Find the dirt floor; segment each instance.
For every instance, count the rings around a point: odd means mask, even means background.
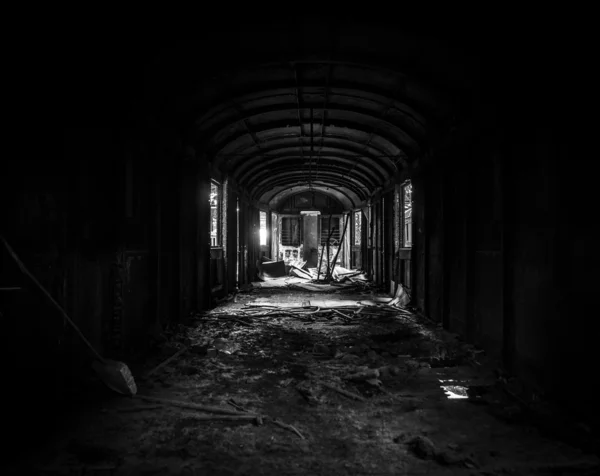
[[[373,299],[374,295],[310,293],[285,289],[256,289],[195,318],[191,325],[171,330],[157,355],[137,371],[138,396],[132,398],[103,393],[71,420],[66,421],[52,443],[8,474],[218,475],[489,475],[598,474],[598,458],[543,431],[526,417],[524,407],[502,390],[482,354],[425,320],[405,310],[374,306],[325,312],[311,302],[358,301]],[[152,397],[219,408],[200,410],[155,401]],[[178,356],[155,371],[155,366],[181,350]],[[288,314],[273,306],[288,306]]]

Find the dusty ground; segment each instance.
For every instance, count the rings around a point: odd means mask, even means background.
[[[54,442],[9,474],[218,475],[367,475],[592,474],[597,458],[541,432],[524,417],[522,409],[495,385],[495,376],[474,363],[472,349],[406,311],[382,315],[362,314],[349,322],[341,318],[322,318],[317,314],[232,320],[213,314],[197,319],[192,326],[178,329],[159,355],[147,363],[146,372],[186,345],[188,350],[148,378],[138,377],[139,394],[261,414],[263,421],[202,419],[213,414],[104,393],[71,421],[66,421]],[[316,299],[366,299],[370,296],[311,293],[264,289],[241,295],[213,312],[234,312],[260,300],[283,304],[302,303]],[[383,367],[380,377],[369,382],[346,380],[349,373]],[[468,398],[449,399],[441,386],[456,385],[455,394],[466,396],[465,387],[469,387]],[[326,387],[332,385],[365,399],[359,402]],[[293,426],[300,434],[272,423],[270,417]],[[215,343],[223,349],[215,356],[205,354]]]

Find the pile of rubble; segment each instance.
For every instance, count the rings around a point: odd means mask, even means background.
[[[369,276],[364,271],[356,269],[351,270],[335,265],[329,266],[322,262],[320,267],[307,267],[307,261],[295,260],[288,263],[281,261],[273,261],[268,258],[263,258],[257,264],[259,281],[252,282],[252,286],[259,288],[281,288],[285,287],[314,292],[327,292],[346,291],[355,289],[362,290],[370,290],[374,288]]]
[[[108,426],[136,441],[134,460],[165,464],[196,465],[206,474],[222,474],[223,461],[231,462],[230,474],[258,474],[267,467],[269,474],[287,474],[291,459],[299,464],[292,474],[316,474],[313,461],[326,461],[327,468],[318,474],[403,474],[408,470],[422,474],[438,465],[459,471],[471,469],[483,474],[503,474],[514,466],[513,457],[521,455],[521,445],[513,444],[515,431],[508,433],[504,421],[518,421],[520,412],[503,394],[492,376],[481,376],[481,352],[430,321],[400,305],[399,299],[368,292],[328,296],[285,289],[236,294],[235,299],[208,311],[193,313],[190,325],[172,324],[164,333],[159,352],[145,366],[137,398],[116,401],[97,425],[113,417]],[[521,474],[533,474],[532,467],[549,462],[549,469],[597,475],[598,463],[573,452],[551,461],[545,456],[522,458]],[[506,434],[505,438],[486,441],[486,433]],[[242,472],[235,466],[237,460],[249,466]],[[183,474],[180,467],[160,474]],[[98,435],[111,434],[98,425]],[[104,444],[113,445],[114,438]]]

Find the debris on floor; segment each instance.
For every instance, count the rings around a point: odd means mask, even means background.
[[[329,274],[326,268],[306,268],[307,261],[295,260],[287,264],[283,261],[271,261],[267,258],[257,261],[259,281],[251,283],[255,288],[282,288],[286,287],[303,291],[332,293],[339,292],[347,292],[351,290],[373,290],[373,285],[366,274],[360,270],[351,270],[338,266],[333,267]],[[407,305],[410,299],[408,295],[400,286],[394,298],[390,300],[392,305],[403,307]]]
[[[536,465],[563,467],[574,461],[593,467],[599,460],[559,441],[545,439],[523,423],[517,425],[497,416],[515,403],[500,388],[495,376],[482,375],[482,367],[474,363],[484,356],[475,349],[399,304],[403,290],[390,297],[360,287],[331,294],[293,290],[287,285],[238,294],[236,300],[226,300],[213,310],[195,313],[189,324],[168,328],[157,354],[148,361],[135,398],[118,397],[102,405],[95,414],[86,416],[72,431],[73,438],[95,448],[99,454],[112,456],[97,461],[85,460],[83,452],[58,439],[46,451],[44,465],[60,467],[104,463],[117,469],[112,474],[148,474],[152,470],[165,474],[380,474],[447,474],[475,469],[483,474],[501,474],[500,468],[521,467],[523,476]],[[473,398],[451,399],[444,390],[461,388]],[[264,284],[275,281],[304,278],[290,276],[260,282]],[[30,459],[37,465],[41,456]]]
[[[266,261],[259,264],[259,277],[264,280],[281,278],[286,276],[285,262],[281,261]]]

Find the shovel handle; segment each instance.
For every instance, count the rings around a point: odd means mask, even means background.
[[[29,271],[2,235],[0,235],[0,239],[3,243],[11,256],[15,261],[23,273],[29,277],[52,303],[57,309],[91,351],[101,362],[105,362],[105,360],[92,345],[83,334],[75,323],[71,319],[64,310],[45,288],[39,282]]]

